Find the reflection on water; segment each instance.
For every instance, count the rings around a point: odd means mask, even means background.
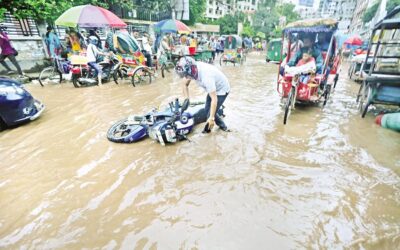
[[[292,114],[286,127],[282,125],[283,116],[275,84],[277,66],[263,62],[263,57],[254,55],[241,67],[227,66],[222,69],[231,81],[232,91],[226,103],[226,122],[234,132],[228,133],[216,130],[210,135],[201,134],[201,125],[190,136],[191,142],[181,142],[166,148],[148,139],[135,144],[115,144],[106,140],[106,131],[112,123],[133,113],[142,113],[180,93],[180,87],[172,78],[158,79],[153,84],[133,87],[129,83],[117,85],[111,83],[98,87],[76,89],[69,83],[42,88],[36,85],[27,86],[34,96],[43,101],[47,107],[41,118],[34,122],[0,134],[1,175],[0,180],[0,248],[41,248],[168,249],[260,249],[260,245],[273,249],[323,248],[394,249],[400,245],[400,134],[380,128],[373,124],[373,115],[360,119],[354,101],[358,85],[342,77],[332,98],[325,109],[315,106],[298,107]],[[204,95],[194,86],[190,86],[194,96],[201,99]]]

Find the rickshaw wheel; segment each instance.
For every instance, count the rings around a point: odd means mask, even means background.
[[[352,79],[353,73],[353,69],[351,65],[348,73],[349,79]]]
[[[329,100],[331,89],[331,85],[327,84],[329,85],[326,85],[326,89],[324,93],[324,100],[323,105],[324,107],[327,103],[328,98]]]
[[[120,69],[116,69],[113,73],[113,79],[116,84],[119,84],[119,82],[117,81],[121,80],[122,82],[123,78],[122,73]]]
[[[220,58],[220,66],[222,66],[222,65],[224,54],[222,54]],[[226,63],[226,62],[225,61],[225,63]]]
[[[370,99],[372,92],[372,88],[368,85],[364,88],[367,88],[362,91],[359,101],[359,108],[361,115],[362,118],[364,118],[368,110],[369,105],[371,104]]]
[[[165,78],[165,74],[166,66],[165,64],[162,64],[161,68],[161,72],[162,78]]]
[[[364,83],[365,82],[361,83],[357,96],[356,101],[356,103],[359,103],[360,99],[361,96],[363,91],[364,91]]]
[[[291,99],[294,99],[295,92],[295,88],[292,88],[287,98],[285,105],[284,117],[283,124],[286,125],[288,116],[289,116],[292,104],[294,100]]]
[[[339,78],[339,74],[336,74],[334,80],[334,89],[335,89]]]
[[[152,74],[148,68],[142,67],[138,67],[140,68],[136,69],[132,77],[131,81],[133,86],[135,87],[137,83],[144,82],[150,84],[152,81]]]

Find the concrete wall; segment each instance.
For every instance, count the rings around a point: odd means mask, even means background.
[[[44,66],[48,64],[48,60],[45,60],[46,57],[43,42],[40,37],[25,37],[22,36],[18,37],[11,37],[12,46],[18,51],[17,61],[18,61],[21,67],[24,72],[37,72],[41,70]],[[14,67],[8,59],[4,61],[13,69]]]

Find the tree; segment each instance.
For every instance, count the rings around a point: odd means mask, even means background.
[[[246,15],[244,13],[240,12],[236,12],[234,15],[230,14],[224,16],[216,20],[216,24],[220,25],[220,33],[223,34],[236,34],[238,30],[238,23],[242,23],[245,25],[249,24],[248,23],[246,19]]]
[[[239,35],[244,36],[251,37],[255,36],[256,32],[254,31],[253,27],[248,24],[245,24],[243,28],[243,30],[241,34]]]
[[[258,9],[254,16],[253,25],[256,32],[261,32],[265,34],[267,38],[279,36],[282,29],[279,25],[279,19],[281,16],[285,16],[287,22],[292,22],[297,20],[300,18],[298,13],[294,11],[295,5],[286,3],[277,5],[275,1],[271,0],[267,0],[260,4]]]
[[[388,13],[394,9],[395,7],[400,6],[400,0],[389,0],[387,3],[386,9]]]
[[[267,5],[259,6],[259,10],[255,13],[253,20],[253,26],[255,31],[264,33],[268,37],[269,37],[279,22],[279,18],[278,14],[275,10],[274,6]]]
[[[11,13],[18,18],[24,18],[31,17],[37,20],[47,21],[52,22],[57,18],[65,11],[74,6],[88,4],[96,5],[101,7],[108,8],[113,5],[118,5],[124,7],[133,7],[132,1],[128,0],[2,0],[2,8]],[[0,13],[1,15],[1,8]]]
[[[216,23],[220,25],[220,33],[223,34],[236,34],[237,32],[237,26],[238,22],[237,18],[233,15],[229,14],[230,15],[226,15],[218,19]]]
[[[293,22],[299,20],[300,17],[298,13],[294,11],[295,5],[290,3],[283,3],[285,4],[275,6],[275,9],[278,14],[278,15],[287,17],[286,18],[286,22],[288,23]]]
[[[381,3],[377,2],[375,4],[368,8],[364,14],[363,13],[362,19],[363,23],[367,23],[371,21],[374,17],[375,16],[380,4]]]
[[[194,25],[194,24],[203,20],[203,17],[206,10],[206,0],[189,0],[189,20],[183,22],[188,25]]]

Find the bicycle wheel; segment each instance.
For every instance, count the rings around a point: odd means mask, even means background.
[[[364,88],[365,82],[362,82],[359,89],[356,100],[356,103],[359,103],[359,101],[363,91],[364,91]]]
[[[62,79],[62,75],[55,67],[51,66],[42,70],[39,76],[39,82],[42,87],[46,84],[53,83],[61,83]]]
[[[339,74],[336,74],[334,80],[334,89],[335,89],[339,78]]]
[[[359,110],[361,114],[361,117],[364,118],[368,110],[368,108],[371,103],[372,89],[370,85],[367,85],[363,90],[360,97],[359,102]]]
[[[222,66],[222,63],[225,62],[226,65],[226,61],[224,61],[224,55],[223,53],[220,58],[220,66]]]
[[[118,84],[123,81],[124,77],[124,73],[125,74],[123,70],[124,69],[119,68],[117,69],[113,72],[113,79],[116,84]]]
[[[136,69],[133,75],[131,80],[132,84],[134,87],[139,83],[146,83],[150,84],[152,80],[152,74],[150,70],[146,67],[140,67]]]
[[[294,102],[295,90],[295,89],[293,86],[287,98],[285,105],[284,117],[283,124],[286,125],[288,116],[290,115],[291,107]]]
[[[166,64],[162,64],[161,69],[162,78],[165,78]]]
[[[324,107],[327,103],[328,98],[329,100],[331,89],[331,85],[326,85],[326,88],[324,94],[324,100],[323,105]]]

